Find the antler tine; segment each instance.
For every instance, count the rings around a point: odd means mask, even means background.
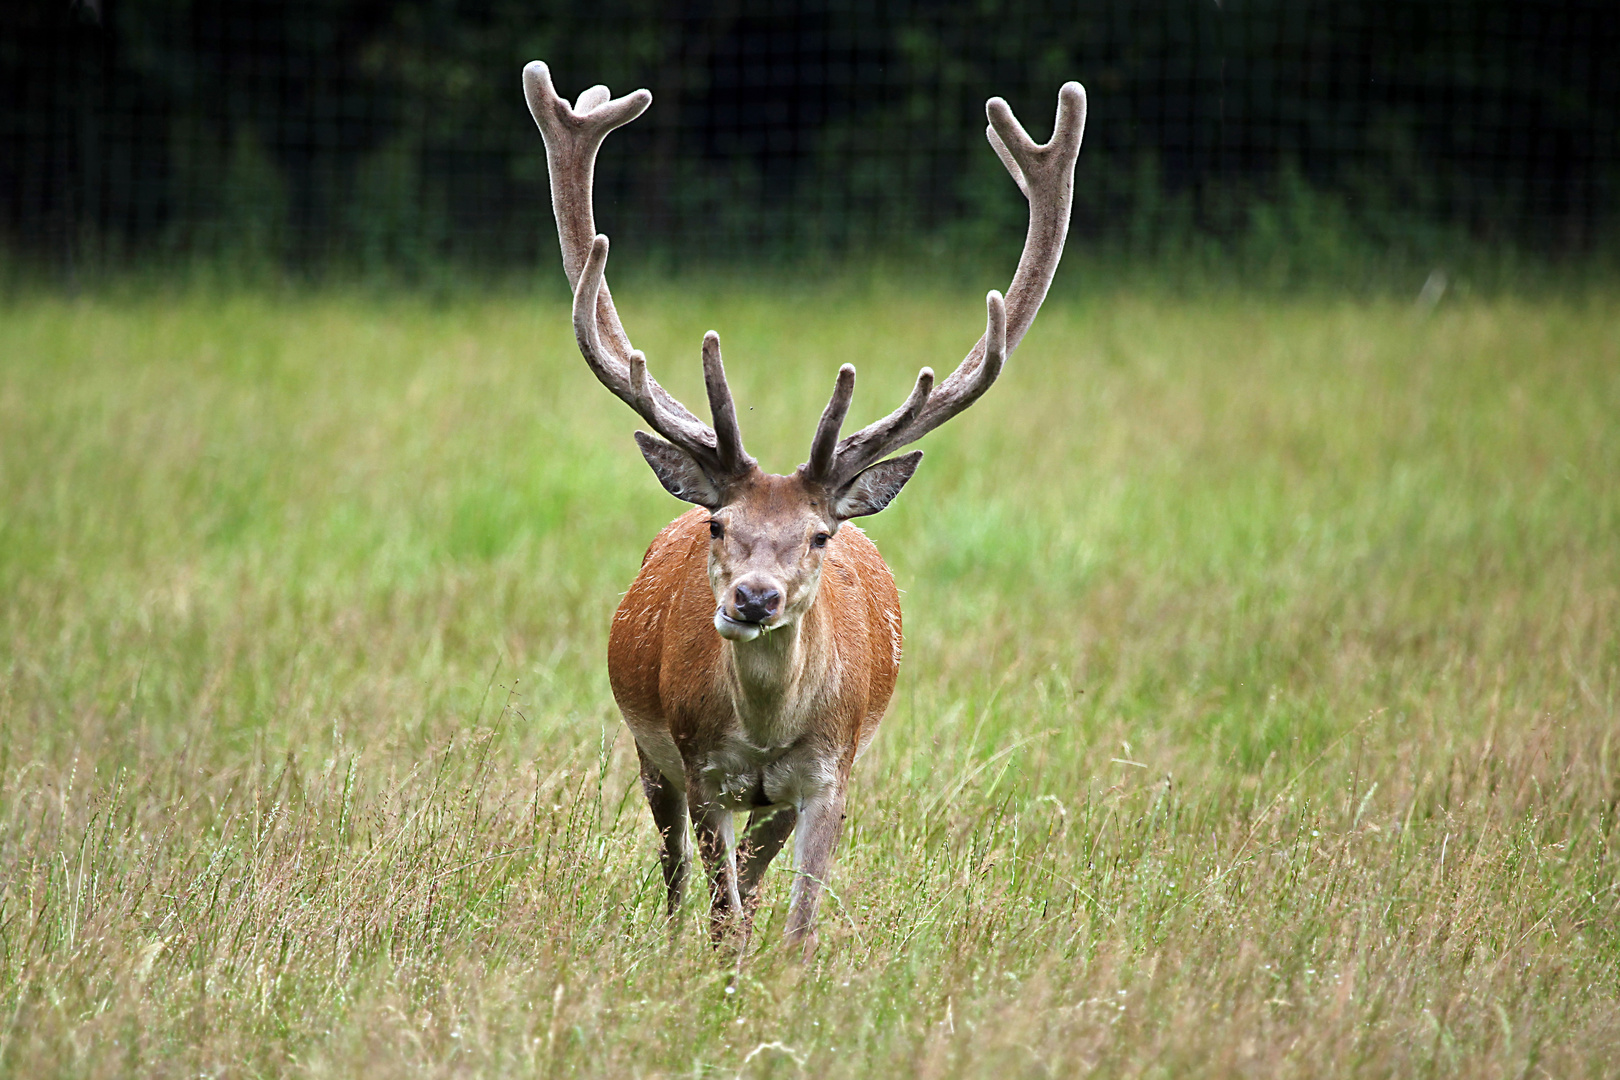
[[[892,413],[840,442],[836,450],[832,475],[836,478],[848,479],[881,458],[900,444],[892,441],[895,434],[913,421],[934,389],[935,375],[931,367],[924,367],[919,372],[914,388],[904,403]]]
[[[934,372],[926,367],[921,370],[914,391],[900,409],[840,443],[837,455],[836,476],[845,481],[893,451],[921,436],[915,433],[918,416],[934,397]],[[1003,298],[997,290],[987,293],[987,330],[979,345],[939,389],[938,395],[950,395],[950,416],[961,412],[983,395],[997,379],[1003,367],[1007,350],[1005,336],[1006,319]],[[972,363],[982,349],[978,364]],[[934,424],[943,423],[947,415]]]
[[[637,412],[645,416],[653,411],[653,405],[647,393],[647,375],[645,354],[639,350],[633,350],[629,358],[629,382],[633,405]]]
[[[578,114],[585,114],[606,103],[611,99],[611,92],[604,84],[596,84],[581,93],[574,106],[574,111]]]
[[[574,294],[573,313],[575,336],[583,357],[600,382],[643,417],[654,431],[720,475],[726,475],[714,432],[691,414],[648,374],[644,354],[631,348],[622,360],[602,344],[600,306],[592,303],[591,297],[606,289],[603,280],[610,243],[605,236],[597,236],[592,245]]]
[[[975,381],[974,401],[997,380],[1003,367],[1008,349],[1006,339],[1006,313],[1004,299],[999,291],[990,290],[986,296],[987,316],[987,328],[984,338],[985,346],[983,363],[979,367]]]
[[[711,330],[705,334],[702,350],[705,383],[717,445],[717,451],[723,467],[730,471],[739,471],[753,465],[754,461],[744,450],[734,404],[722,361],[719,335]]]
[[[574,291],[573,319],[580,350],[599,381],[638,412],[658,434],[682,449],[719,477],[751,464],[737,439],[734,409],[730,411],[729,436],[723,440],[646,373],[645,359],[634,350],[624,330],[605,280],[608,239],[596,233],[592,201],[595,159],[608,133],[639,117],[651,103],[651,93],[644,88],[614,100],[606,87],[598,84],[582,92],[573,107],[556,92],[548,66],[539,60],[525,66],[523,77],[526,100],[545,143],[553,203],[565,272]],[[716,400],[710,385],[711,406]]]
[[[833,392],[819,422],[811,447],[810,456],[805,468],[808,475],[819,480],[830,475],[842,425],[852,401],[856,375],[854,366],[846,363],[840,367]]]
[[[574,108],[556,92],[548,66],[543,61],[532,61],[523,70],[525,98],[546,146],[553,201],[565,269],[571,288],[576,286],[596,233],[592,201],[595,158],[604,139],[612,131],[636,119],[652,104],[651,91],[641,89],[612,101],[606,87],[598,85],[581,93]]]
[[[597,317],[598,295],[605,286],[604,277],[609,248],[607,236],[597,236],[575,284],[572,318],[577,343],[586,362],[601,383],[635,407],[634,395],[630,390],[627,374],[617,370],[618,359],[603,348],[600,335],[601,327]]]
[[[907,407],[839,442],[831,474],[842,484],[883,456],[918,439],[969,407],[998,377],[1007,354],[1017,347],[1042,304],[1062,255],[1072,202],[1074,169],[1083,136],[1086,110],[1085,91],[1078,82],[1067,82],[1060,90],[1053,136],[1046,144],[1035,144],[1001,97],[986,102],[987,139],[1030,204],[1030,217],[1024,247],[1005,300],[994,290],[987,297],[987,332],[952,373],[930,393],[924,393],[913,414],[897,421]]]
[[[1029,194],[1027,183],[1021,166],[993,124],[987,124],[985,134],[993,149],[1022,193],[1028,200]],[[991,105],[998,103],[1005,107],[1005,102],[998,97],[987,102],[987,112]]]

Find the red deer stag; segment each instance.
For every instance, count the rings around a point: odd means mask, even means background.
[[[988,139],[1031,206],[1027,238],[1006,298],[990,291],[986,333],[949,377],[936,385],[933,370],[923,367],[906,402],[882,420],[839,439],[855,383],[855,368],[844,364],[813,438],[807,462],[787,476],[764,473],[744,448],[715,333],[704,336],[702,362],[713,427],[706,425],[650,376],[643,353],[631,347],[603,278],[609,240],[596,232],[591,199],[596,155],[606,134],[638,117],[652,101],[646,89],[615,99],[598,84],[571,105],[556,93],[548,67],[537,60],[524,68],[524,92],[545,144],[564,269],[574,290],[573,323],[579,347],[595,378],[638,413],[657,436],[637,431],[634,438],[658,479],[671,494],[695,505],[655,537],[611,624],[608,657],[612,691],[638,748],[641,781],[660,837],[660,854],[671,915],[680,903],[689,859],[688,816],[712,884],[711,928],[717,939],[735,926],[745,935],[763,873],[795,828],[796,865],[787,926],[788,940],[813,948],[815,914],[840,830],[851,767],[876,733],[895,684],[901,656],[901,615],[893,577],[871,541],[848,521],[883,510],[912,476],[922,453],[887,457],[965,410],[988,389],[1036,316],[1062,254],[1085,115],[1085,91],[1073,81],[1060,88],[1053,138],[1036,145],[1000,97],[987,101]],[[751,811],[741,852],[735,840],[732,813]]]

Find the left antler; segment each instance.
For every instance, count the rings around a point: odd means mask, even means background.
[[[613,100],[606,86],[596,85],[582,93],[573,106],[556,93],[547,64],[535,60],[524,68],[525,97],[546,145],[552,196],[565,272],[574,291],[573,322],[581,353],[600,382],[643,417],[653,430],[696,460],[711,477],[720,480],[748,471],[755,463],[744,451],[721,359],[719,337],[712,331],[705,336],[702,353],[706,388],[715,427],[703,423],[647,373],[645,356],[631,345],[618,316],[604,277],[609,245],[607,237],[595,232],[592,196],[596,155],[607,134],[640,116],[651,103],[652,95],[645,88]]]
[[[932,369],[923,367],[907,400],[893,413],[838,442],[837,437],[852,396],[855,372],[849,364],[840,370],[836,389],[818,427],[805,473],[832,488],[840,488],[869,466],[899,448],[917,440],[972,405],[996,381],[1008,353],[1015,349],[1032,323],[1048,291],[1065,243],[1073,195],[1073,175],[1082,139],[1086,110],[1085,90],[1078,82],[1066,82],[1060,90],[1054,134],[1046,144],[1034,143],[1001,97],[987,101],[987,138],[1030,204],[1030,218],[1025,244],[1005,301],[996,290],[987,295],[987,331],[955,370],[936,388]]]

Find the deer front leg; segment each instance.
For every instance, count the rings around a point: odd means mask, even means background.
[[[686,796],[657,767],[637,745],[641,782],[659,837],[659,853],[666,890],[668,917],[673,918],[682,900],[690,853]]]
[[[797,811],[789,805],[756,809],[751,812],[742,847],[742,861],[740,891],[745,921],[751,922],[753,914],[758,905],[758,888],[768,867],[794,829],[797,819]]]
[[[798,809],[798,831],[795,845],[796,871],[791,900],[787,931],[788,942],[800,945],[806,958],[812,953],[816,945],[815,921],[820,898],[830,870],[833,852],[840,834],[845,804],[847,776],[840,774],[832,786],[805,799]]]
[[[709,875],[711,894],[711,938],[718,944],[733,926],[742,910],[738,879],[733,820],[731,812],[720,807],[712,797],[704,795],[688,780],[688,808],[697,833],[699,851]]]

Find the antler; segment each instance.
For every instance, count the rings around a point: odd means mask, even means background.
[[[652,94],[645,88],[614,100],[602,84],[586,89],[572,106],[555,91],[548,65],[538,60],[526,65],[523,75],[526,100],[545,143],[554,209],[565,272],[574,291],[573,320],[577,342],[590,369],[604,386],[636,410],[655,432],[694,458],[713,478],[722,479],[750,469],[755,463],[744,451],[721,359],[719,337],[712,331],[705,336],[702,353],[706,388],[715,427],[708,427],[648,374],[644,355],[632,347],[618,316],[604,277],[609,245],[607,237],[595,232],[592,198],[596,154],[607,134],[637,118],[651,104]]]
[[[917,440],[972,405],[999,376],[1007,354],[1017,347],[1043,302],[1062,254],[1072,205],[1074,169],[1082,140],[1086,111],[1085,91],[1078,82],[1067,82],[1060,88],[1054,134],[1046,144],[1034,143],[1001,97],[987,100],[987,139],[1030,204],[1030,220],[1022,253],[1006,298],[992,290],[987,296],[987,331],[955,370],[935,388],[932,368],[923,368],[909,397],[898,410],[834,444],[853,391],[855,369],[845,364],[813,443],[807,474],[836,490],[892,451]]]

